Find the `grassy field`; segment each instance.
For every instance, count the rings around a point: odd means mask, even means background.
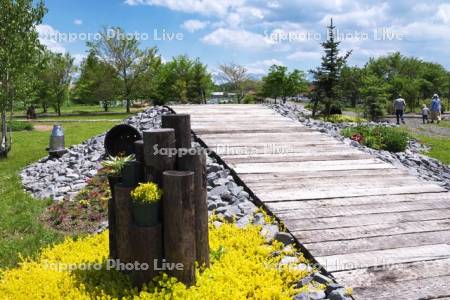
[[[450,166],[450,137],[433,137],[417,135],[416,136],[417,139],[424,144],[430,147],[431,149],[426,155],[437,159]]]
[[[89,114],[104,113],[103,108],[98,105],[66,105],[61,108],[62,114]],[[125,113],[127,108],[123,107],[111,107],[108,109],[108,113]],[[27,111],[23,110],[17,110],[13,113],[16,115],[25,115]],[[53,109],[49,108],[47,114],[57,114]],[[37,108],[36,111],[37,114],[42,114],[43,112],[41,108]],[[141,109],[131,108],[131,111],[134,112]]]
[[[14,133],[14,145],[7,160],[0,160],[0,269],[16,265],[20,256],[34,256],[43,245],[59,241],[62,237],[53,231],[46,228],[39,222],[39,217],[49,202],[34,199],[27,194],[23,192],[18,174],[22,168],[46,155],[45,149],[48,145],[49,132],[43,131],[23,131]],[[106,131],[113,126],[113,122],[97,122],[95,123],[66,123],[64,126],[67,146],[79,143],[93,136]],[[51,123],[39,125],[53,125]]]

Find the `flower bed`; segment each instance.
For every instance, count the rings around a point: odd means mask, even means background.
[[[283,256],[279,254],[288,251],[290,255],[296,255],[300,264],[308,262],[291,247],[287,250],[282,243],[274,241],[269,245],[260,233],[261,226],[250,225],[242,229],[233,224],[223,224],[217,228],[210,224],[211,267],[199,274],[196,285],[189,288],[164,274],[140,292],[132,288],[127,278],[118,271],[106,269],[105,261],[108,256],[108,232],[76,240],[69,238],[61,244],[44,249],[37,260],[24,260],[19,267],[1,272],[0,296],[9,299],[79,299],[115,299],[119,298],[132,299],[242,299],[248,298],[261,299],[291,299],[300,292],[315,289],[319,290],[324,288],[315,282],[296,289],[296,283],[310,274],[314,270],[278,264]],[[81,270],[96,263],[102,267],[97,271],[92,266],[90,270]],[[78,265],[78,270],[72,267]]]
[[[59,231],[70,234],[89,233],[93,233],[99,228],[101,223],[107,221],[107,203],[110,196],[110,191],[104,170],[100,170],[93,178],[89,180],[87,186],[82,190],[72,199],[65,198],[64,200],[57,202],[53,202],[46,211],[43,216],[44,222],[49,226]]]

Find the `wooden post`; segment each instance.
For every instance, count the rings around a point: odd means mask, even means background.
[[[143,165],[141,162],[137,161],[130,161],[125,164],[122,170],[122,186],[127,187],[133,187],[137,186],[139,182],[142,182],[144,178]]]
[[[178,158],[177,162],[178,170],[183,171],[190,171],[194,172],[194,178],[193,199],[195,207],[195,229],[196,251],[196,260],[200,267],[209,267],[209,250],[208,227],[207,187],[206,172],[206,153],[200,148],[193,148],[188,151],[188,153]]]
[[[159,271],[154,269],[155,260],[159,265],[163,257],[163,246],[162,225],[160,224],[152,227],[144,227],[133,225],[130,228],[130,241],[132,245],[132,260],[138,262],[141,264],[145,263],[149,266],[148,270],[136,270],[131,273],[131,277],[134,285],[140,287],[145,283],[149,283],[153,278],[159,274]]]
[[[130,193],[132,189],[131,187],[125,187],[120,184],[116,184],[115,189],[115,216],[116,238],[116,244],[117,258],[122,262],[131,262],[132,255],[131,254],[131,247],[129,229],[132,223],[131,202],[131,197]]]
[[[135,157],[136,161],[138,161],[142,163],[144,163],[144,153],[143,144],[143,140],[139,140],[135,142],[134,141]]]
[[[195,207],[192,195],[193,189],[194,173],[187,171],[167,171],[163,173],[163,185],[164,189],[163,202],[163,221],[164,243],[164,251],[166,260],[170,263],[179,264],[174,270],[170,271],[170,275],[174,276],[180,281],[189,286],[195,284],[195,261],[196,257],[195,242]]]
[[[161,153],[155,153],[155,149],[158,150],[162,149],[168,152],[175,148],[175,133],[174,129],[167,128],[165,129],[156,129],[145,131],[143,132],[144,140],[144,159],[146,167],[146,180],[153,181],[162,187],[162,173],[167,170],[173,170],[174,168],[176,158],[176,154],[172,153],[172,155]]]
[[[108,218],[109,240],[109,255],[110,259],[117,259],[117,250],[116,252],[117,244],[116,240],[115,209],[115,199],[111,197],[108,201]]]
[[[173,128],[175,131],[176,144],[176,148],[191,148],[192,139],[191,135],[191,131],[190,114],[169,114],[162,116],[162,128]]]

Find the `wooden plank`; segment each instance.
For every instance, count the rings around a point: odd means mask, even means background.
[[[274,212],[295,209],[301,210],[326,208],[351,206],[372,204],[373,205],[387,205],[393,203],[398,203],[402,202],[409,203],[414,203],[417,201],[427,200],[434,201],[445,200],[450,201],[450,193],[446,192],[442,192],[438,193],[408,194],[385,196],[387,195],[377,196],[370,196],[347,198],[332,198],[320,200],[292,201],[272,202],[268,202],[265,204],[270,210]]]
[[[311,155],[308,153],[289,153],[277,155],[278,154],[273,154],[270,156],[262,154],[258,155],[248,155],[246,158],[245,155],[225,156],[221,157],[229,163],[234,164],[247,162],[250,163],[258,163],[289,162],[318,161],[339,160],[352,160],[367,159],[371,157],[366,154],[362,153],[354,153],[350,152],[347,154],[335,154],[331,154],[325,153],[321,155]]]
[[[402,170],[394,168],[389,169],[361,170],[349,170],[327,171],[317,171],[313,172],[309,171],[305,171],[300,170],[295,172],[283,173],[261,173],[243,174],[239,174],[239,176],[243,181],[247,183],[254,182],[258,182],[264,180],[271,180],[298,179],[300,180],[305,179],[316,178],[323,179],[321,178],[352,177],[357,178],[361,176],[368,176],[375,175],[373,176],[386,175],[384,176],[398,175],[399,176],[408,174],[406,170]]]
[[[313,243],[307,243],[303,245],[315,256],[326,256],[362,252],[409,247],[429,245],[450,243],[450,230],[439,231],[394,235],[368,238],[364,238],[349,240],[341,240]]]
[[[258,195],[259,199],[264,202],[286,201],[301,200],[325,199],[329,198],[369,196],[384,195],[410,194],[443,192],[444,189],[434,184],[421,184],[423,185],[402,186],[398,187],[381,188],[359,189],[321,190],[316,190],[288,191],[284,190],[260,191],[256,187],[254,190]]]
[[[361,160],[340,160],[332,161],[298,162],[276,163],[249,163],[229,164],[239,174],[245,173],[249,174],[254,173],[272,173],[293,172],[305,170],[312,171],[322,171],[329,170],[327,171],[342,170],[365,169],[369,168],[372,169],[385,169],[394,168],[393,166],[382,162],[377,159],[363,159]]]
[[[389,300],[396,299],[394,300],[431,299],[444,299],[450,297],[450,276],[444,276],[442,277],[435,277],[422,279],[418,280],[404,281],[400,283],[391,283],[387,281],[383,282],[383,284],[376,285],[369,288],[356,288],[352,291],[356,299],[366,299]]]
[[[318,181],[315,179],[311,179],[297,180],[287,179],[283,181],[267,181],[253,182],[247,185],[253,190],[264,191],[270,191],[275,189],[290,190],[294,190],[300,192],[304,190],[310,190],[314,184],[314,190],[319,191],[333,189],[348,189],[346,188],[357,189],[372,188],[379,187],[384,188],[418,184],[425,183],[406,175],[405,177],[386,177],[364,178],[329,178]]]
[[[443,200],[430,199],[428,200],[418,200],[412,203],[410,202],[405,202],[393,203],[389,205],[371,204],[356,205],[349,207],[317,208],[309,209],[296,209],[292,208],[288,210],[272,210],[277,213],[277,216],[284,219],[297,218],[301,218],[305,219],[312,218],[321,218],[345,216],[351,217],[357,215],[363,215],[369,212],[372,214],[377,214],[399,212],[418,211],[432,209],[441,209],[450,208],[450,203],[447,199]]]
[[[289,228],[297,240],[304,244],[340,240],[344,243],[347,240],[363,238],[397,235],[413,233],[450,230],[450,222],[447,216],[445,218],[439,219],[421,221],[419,220],[415,221],[392,223],[384,223],[359,226],[354,226],[338,228],[334,228],[315,230],[308,230]]]
[[[429,245],[382,250],[354,253],[325,256],[316,256],[316,259],[327,271],[332,272],[366,268],[371,267],[388,267],[393,264],[399,264],[403,263],[423,261],[450,258],[450,244],[437,244],[435,245]]]
[[[450,209],[438,209],[436,210],[428,210],[420,211],[377,214],[373,214],[369,213],[364,215],[357,215],[350,217],[345,216],[343,217],[334,217],[310,219],[305,219],[300,216],[296,219],[287,219],[281,218],[291,231],[302,230],[327,229],[336,228],[360,226],[379,224],[394,223],[431,220],[447,219],[450,213]]]
[[[420,279],[446,276],[450,276],[450,259],[441,259],[436,260],[407,263],[395,265],[387,268],[377,268],[357,269],[339,272],[334,272],[333,275],[341,284],[347,285],[351,285],[355,288],[367,288],[385,282],[396,282],[411,281]]]

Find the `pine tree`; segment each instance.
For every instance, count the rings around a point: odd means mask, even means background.
[[[339,56],[339,46],[340,42],[336,40],[336,33],[334,24],[331,18],[330,24],[327,28],[327,40],[321,44],[321,45],[324,50],[325,54],[322,58],[321,66],[314,70],[310,71],[314,77],[314,84],[315,88],[314,95],[314,101],[313,116],[315,116],[320,102],[322,102],[324,106],[324,112],[327,116],[331,114],[331,109],[334,105],[338,104],[339,98],[338,86],[340,78],[341,69],[345,66],[347,59],[350,55],[351,51],[347,52],[345,56]]]
[[[384,110],[386,105],[387,93],[387,89],[386,85],[383,81],[372,74],[369,74],[365,76],[364,75],[362,87],[360,88],[360,92],[364,100],[364,111],[366,116],[372,120],[375,121],[380,117],[384,115],[385,111]]]

